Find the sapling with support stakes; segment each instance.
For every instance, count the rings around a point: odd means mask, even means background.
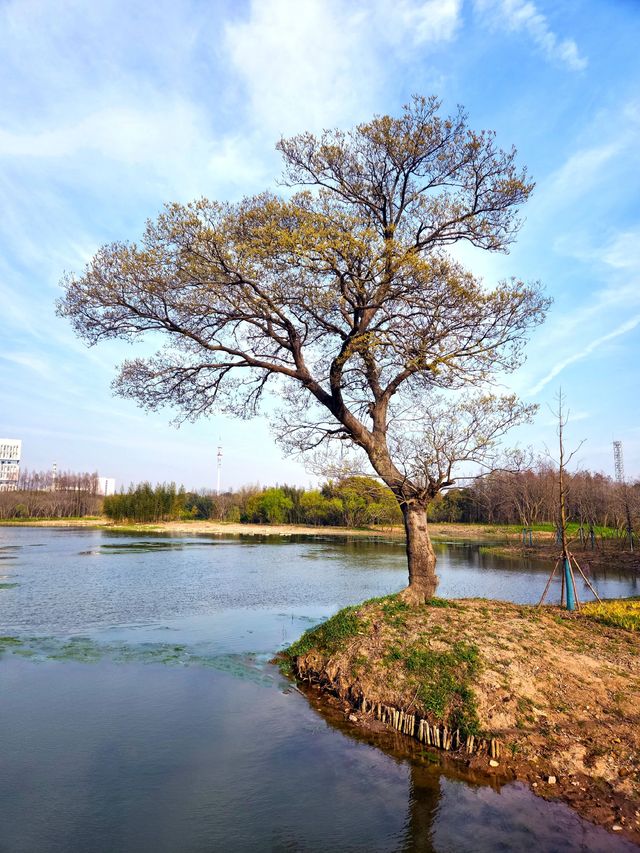
[[[561,594],[560,605],[564,606],[566,594],[566,608],[571,611],[580,609],[580,601],[578,595],[573,567],[577,569],[588,587],[598,601],[602,601],[581,568],[568,546],[566,508],[566,498],[567,494],[565,477],[566,469],[573,458],[583,445],[583,441],[566,457],[564,446],[564,428],[568,421],[569,412],[565,415],[563,411],[564,397],[560,388],[557,396],[558,404],[556,413],[558,420],[559,457],[558,461],[559,520],[557,540],[561,546],[561,553],[556,560],[553,570],[548,580],[538,606],[543,604],[552,581],[561,563]]]

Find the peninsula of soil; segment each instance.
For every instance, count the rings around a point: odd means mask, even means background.
[[[476,771],[480,770],[503,779],[521,779],[546,799],[562,799],[587,818],[640,843],[640,633],[640,600],[630,599],[585,606],[580,613],[571,613],[552,606],[532,607],[478,599],[451,600],[435,599],[422,606],[410,607],[395,595],[344,609],[329,620],[306,633],[281,656],[281,666],[295,675],[303,689],[320,690],[326,702],[338,705],[353,725],[376,731],[391,727],[406,736],[407,753],[442,751]]]

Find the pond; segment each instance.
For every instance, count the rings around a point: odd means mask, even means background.
[[[637,848],[584,821],[563,805],[547,803],[516,783],[492,787],[441,761],[409,760],[389,742],[363,739],[294,689],[269,662],[275,652],[342,606],[401,589],[407,579],[403,547],[396,542],[293,537],[243,538],[133,536],[81,529],[0,528],[0,634],[12,639],[0,641],[0,845],[2,853],[113,851],[415,851],[630,850]],[[526,602],[538,601],[551,567],[487,556],[471,545],[438,545],[440,596],[484,596]],[[639,595],[638,577],[609,573],[591,576],[602,596]]]

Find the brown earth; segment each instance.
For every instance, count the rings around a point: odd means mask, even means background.
[[[386,727],[377,713],[381,705],[415,715],[416,737],[420,718],[434,722],[433,713],[422,703],[420,683],[404,663],[412,647],[439,654],[460,643],[478,648],[481,668],[471,681],[480,728],[487,737],[499,739],[498,761],[486,751],[469,755],[463,746],[451,753],[475,772],[527,781],[535,792],[548,799],[563,799],[589,820],[620,832],[640,844],[640,639],[637,633],[601,625],[581,614],[572,614],[555,607],[536,608],[482,600],[459,600],[447,606],[425,606],[402,611],[385,609],[384,600],[356,607],[358,632],[341,641],[338,649],[312,648],[293,660],[293,669],[306,685],[334,698],[354,726],[374,730]],[[415,737],[404,736],[409,753],[417,746]]]

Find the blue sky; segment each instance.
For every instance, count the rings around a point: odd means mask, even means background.
[[[362,0],[254,0],[250,2],[139,2],[20,0],[0,3],[0,355],[0,435],[23,438],[23,461],[27,467],[96,470],[125,484],[136,479],[175,480],[195,488],[215,484],[215,450],[220,435],[224,450],[223,485],[311,481],[298,461],[281,457],[262,419],[246,422],[216,418],[174,429],[170,412],[146,414],[110,393],[115,365],[132,350],[115,342],[88,350],[53,311],[63,271],[78,271],[104,241],[135,238],[166,201],[200,197],[232,199],[273,186],[281,167],[273,145],[281,135],[336,126],[348,127],[377,113],[397,113],[412,93],[440,95],[447,111],[464,104],[472,127],[495,129],[504,148],[514,143],[537,184],[517,243],[505,257],[462,248],[459,256],[489,282],[512,275],[542,282],[555,301],[546,322],[531,338],[526,365],[509,380],[514,391],[542,405],[534,427],[520,429],[513,440],[540,449],[554,442],[554,423],[548,407],[561,384],[571,406],[568,443],[587,439],[579,455],[582,466],[613,473],[612,440],[622,440],[627,475],[640,475],[640,422],[638,418],[640,318],[640,4],[635,0]]]

